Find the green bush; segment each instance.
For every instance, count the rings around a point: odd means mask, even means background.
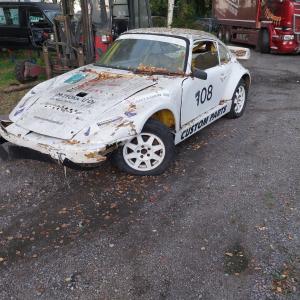
[[[174,13],[174,18],[172,26],[174,27],[178,27],[193,28],[193,24],[196,18],[197,13],[196,12],[195,7],[186,0],[181,0],[177,1],[176,6]]]
[[[168,1],[166,0],[150,0],[150,4],[151,8],[152,16],[167,16],[168,5]]]

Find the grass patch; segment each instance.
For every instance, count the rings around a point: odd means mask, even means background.
[[[5,51],[0,51],[0,115],[4,115],[8,114],[19,101],[25,94],[29,90],[19,91],[20,92],[5,93],[1,90],[13,84],[18,84],[18,82],[15,78],[15,65],[18,60],[24,60],[28,59],[37,62],[38,64],[42,64],[42,58],[38,56],[38,53],[34,51],[22,50],[19,50],[11,52]],[[41,76],[42,81],[46,76]]]
[[[16,81],[14,73],[14,67],[15,65],[13,61],[10,61],[10,59],[7,59],[0,57],[0,89],[4,88],[10,85],[11,84],[16,83]]]
[[[17,50],[12,52],[4,51],[0,51],[0,89],[2,89],[12,84],[14,84],[18,82],[15,78],[15,65],[18,60],[27,60],[25,59],[31,60],[38,63],[38,64],[42,64],[43,63],[42,58],[38,56],[38,53],[34,51],[21,50]]]

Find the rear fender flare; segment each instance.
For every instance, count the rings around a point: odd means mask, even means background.
[[[228,84],[226,90],[224,94],[224,98],[220,100],[230,101],[232,99],[237,86],[241,79],[246,78],[248,78],[249,86],[250,87],[251,82],[251,78],[249,72],[233,72],[231,76],[231,82],[234,82],[234,84]]]

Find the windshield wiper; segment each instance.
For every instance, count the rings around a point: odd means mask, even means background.
[[[166,70],[148,70],[136,69],[132,71],[134,72],[132,73],[137,74],[141,74],[154,75],[158,75],[175,76],[183,76],[185,75],[184,72],[173,72]]]
[[[108,66],[110,65],[102,64],[97,62],[95,63],[94,64],[94,65],[102,67],[112,68],[114,67]]]
[[[158,68],[145,66],[136,68],[130,68],[114,66],[98,63],[94,63],[94,65],[101,67],[109,68],[114,69],[129,71],[133,72],[134,74],[138,74],[157,75],[176,76],[183,76],[186,74],[183,72],[173,72],[163,68]]]
[[[109,65],[98,63],[94,63],[95,66],[103,67],[108,68],[122,70],[129,71],[133,71],[133,69],[124,67],[121,67]]]

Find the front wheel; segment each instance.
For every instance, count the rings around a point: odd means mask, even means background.
[[[245,80],[242,79],[239,83],[234,93],[232,100],[232,104],[230,112],[227,115],[228,118],[232,118],[232,119],[241,117],[243,115],[246,105],[248,92],[248,88],[246,83]]]
[[[113,161],[119,169],[127,173],[135,175],[146,176],[160,175],[165,171],[173,159],[175,148],[173,135],[167,127],[158,121],[154,120],[149,120],[144,127],[143,131],[139,135],[128,141],[121,147],[114,152],[112,156]]]

